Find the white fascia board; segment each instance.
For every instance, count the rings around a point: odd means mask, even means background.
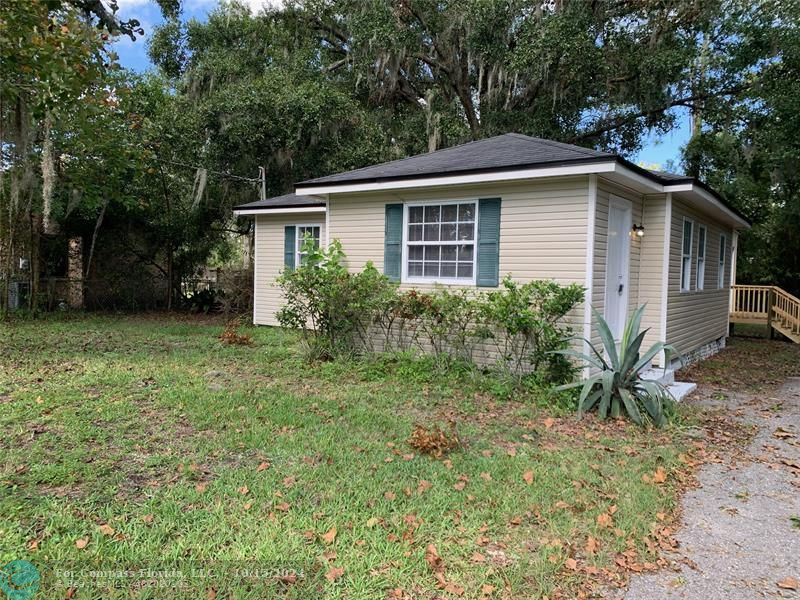
[[[326,207],[321,206],[319,207],[307,207],[285,208],[259,209],[254,209],[235,211],[232,213],[236,216],[270,215],[275,214],[286,214],[309,213],[323,213],[327,212]]]
[[[700,200],[718,211],[724,213],[737,228],[746,229],[750,229],[750,225],[743,219],[704,189],[691,183],[684,183],[664,186],[664,190],[668,192],[688,192],[694,195],[695,198]]]
[[[295,192],[299,194],[310,195],[395,190],[496,182],[500,182],[553,177],[581,175],[596,173],[609,173],[614,172],[617,165],[615,161],[569,166],[521,169],[513,171],[503,171],[475,174],[396,180],[377,182],[355,183],[335,185],[296,185]]]
[[[633,170],[620,163],[615,163],[614,172],[619,174],[656,193],[663,193],[665,190],[665,186],[660,183]]]

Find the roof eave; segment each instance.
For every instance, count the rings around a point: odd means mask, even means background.
[[[586,174],[613,171],[616,159],[607,157],[590,157],[585,159],[552,163],[514,166],[500,169],[496,168],[467,170],[442,174],[438,173],[409,176],[357,179],[338,182],[316,182],[312,180],[296,184],[295,192],[310,195],[406,189],[503,181]]]
[[[311,213],[327,212],[326,204],[320,204],[297,206],[284,206],[245,208],[244,206],[234,208],[232,213],[236,216],[246,216],[276,214]]]

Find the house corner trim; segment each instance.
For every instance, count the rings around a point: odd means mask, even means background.
[[[662,271],[659,331],[660,341],[667,342],[667,315],[669,291],[669,273],[671,253],[672,208],[672,192],[667,192],[665,202],[665,207],[664,242],[662,256]],[[666,356],[662,354],[662,366],[666,366]]]
[[[590,174],[588,181],[587,231],[586,238],[585,289],[583,334],[584,340],[583,348],[586,355],[590,354],[589,341],[591,337],[592,319],[594,251],[595,241],[595,230],[597,195],[597,174]],[[585,366],[583,372],[584,377],[588,377],[590,373],[590,366]]]

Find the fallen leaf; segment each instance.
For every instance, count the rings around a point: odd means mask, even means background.
[[[773,432],[773,436],[779,439],[788,439],[796,436],[795,434],[781,427],[779,427]]]
[[[486,481],[491,481],[492,479],[492,477],[490,473],[488,472],[482,472],[480,475],[480,477]]]
[[[246,486],[240,486],[237,491],[242,495],[247,495],[249,492],[249,488]]]
[[[39,544],[39,540],[35,539],[31,539],[27,544],[27,549],[30,551],[34,551],[38,549]]]
[[[532,470],[527,470],[523,475],[523,480],[529,485],[531,485],[534,479],[534,474]]]
[[[785,589],[797,590],[800,589],[800,580],[794,577],[789,576],[777,582],[777,586],[780,588]]]
[[[599,544],[597,540],[593,537],[589,536],[587,540],[586,547],[586,551],[591,554],[593,554],[599,549]]]
[[[368,528],[372,528],[379,523],[379,519],[375,517],[371,517],[366,521],[366,525]]]
[[[466,482],[462,480],[458,482],[453,486],[455,490],[459,491],[463,491],[466,485]]]
[[[487,596],[492,595],[495,590],[495,586],[489,585],[491,584],[483,584],[481,588],[481,593],[483,596]]]
[[[85,549],[88,545],[89,542],[88,539],[82,538],[77,540],[76,540],[75,544],[76,548],[81,549]]]
[[[659,484],[666,482],[667,474],[664,468],[659,466],[656,470],[652,478],[653,482]]]
[[[478,552],[474,552],[470,560],[474,563],[482,563],[486,562],[486,556]]]
[[[147,524],[151,524],[154,520],[154,515],[152,514],[147,514],[142,517],[142,521]]]
[[[344,568],[340,567],[333,567],[325,574],[325,578],[330,582],[333,582],[339,578],[344,574]]]
[[[244,510],[247,511],[251,509],[253,505],[253,501],[249,501],[243,505]]]
[[[506,454],[511,457],[515,457],[517,455],[517,451],[515,447],[511,447],[507,449]]]
[[[259,464],[256,470],[259,472],[269,469],[271,466],[270,462],[264,461]]]
[[[337,527],[333,527],[324,534],[320,536],[324,543],[328,545],[332,544],[334,542],[337,535]]]
[[[389,501],[391,501],[395,499],[396,498],[396,494],[392,491],[388,491],[384,492],[384,498]]]
[[[598,515],[596,522],[601,527],[611,527],[612,523],[613,523],[613,519],[610,514],[605,513],[601,513],[603,514]]]
[[[207,483],[203,482],[196,484],[195,489],[198,493],[203,493],[205,492],[207,487]]]
[[[287,502],[283,502],[275,506],[276,509],[283,512],[287,512],[290,510],[290,506]]]
[[[544,426],[549,429],[554,425],[555,421],[553,418],[549,417],[543,420],[543,422]]]
[[[287,489],[292,487],[295,485],[296,481],[296,477],[292,475],[288,476],[283,479],[283,484]]]
[[[577,562],[576,560],[572,558],[568,558],[565,562],[565,567],[570,570],[577,570]]]
[[[98,527],[99,531],[104,535],[105,535],[109,536],[114,534],[115,533],[115,529],[109,525],[107,524],[103,524]]]

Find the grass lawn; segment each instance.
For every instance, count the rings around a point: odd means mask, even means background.
[[[645,432],[625,423],[577,422],[571,410],[551,406],[545,397],[494,398],[492,379],[469,373],[436,374],[420,361],[393,359],[306,365],[294,336],[273,328],[243,328],[253,339],[253,346],[227,346],[218,340],[222,324],[173,318],[118,316],[3,323],[0,362],[0,565],[14,559],[28,559],[42,571],[42,589],[36,597],[247,598],[281,597],[304,598],[573,597],[623,579],[625,569],[655,569],[659,544],[667,544],[679,490],[685,482],[692,443],[679,422],[660,432]],[[406,443],[415,423],[449,422],[456,422],[464,447],[438,459],[417,453]],[[90,569],[182,569],[183,578],[100,578]]]

